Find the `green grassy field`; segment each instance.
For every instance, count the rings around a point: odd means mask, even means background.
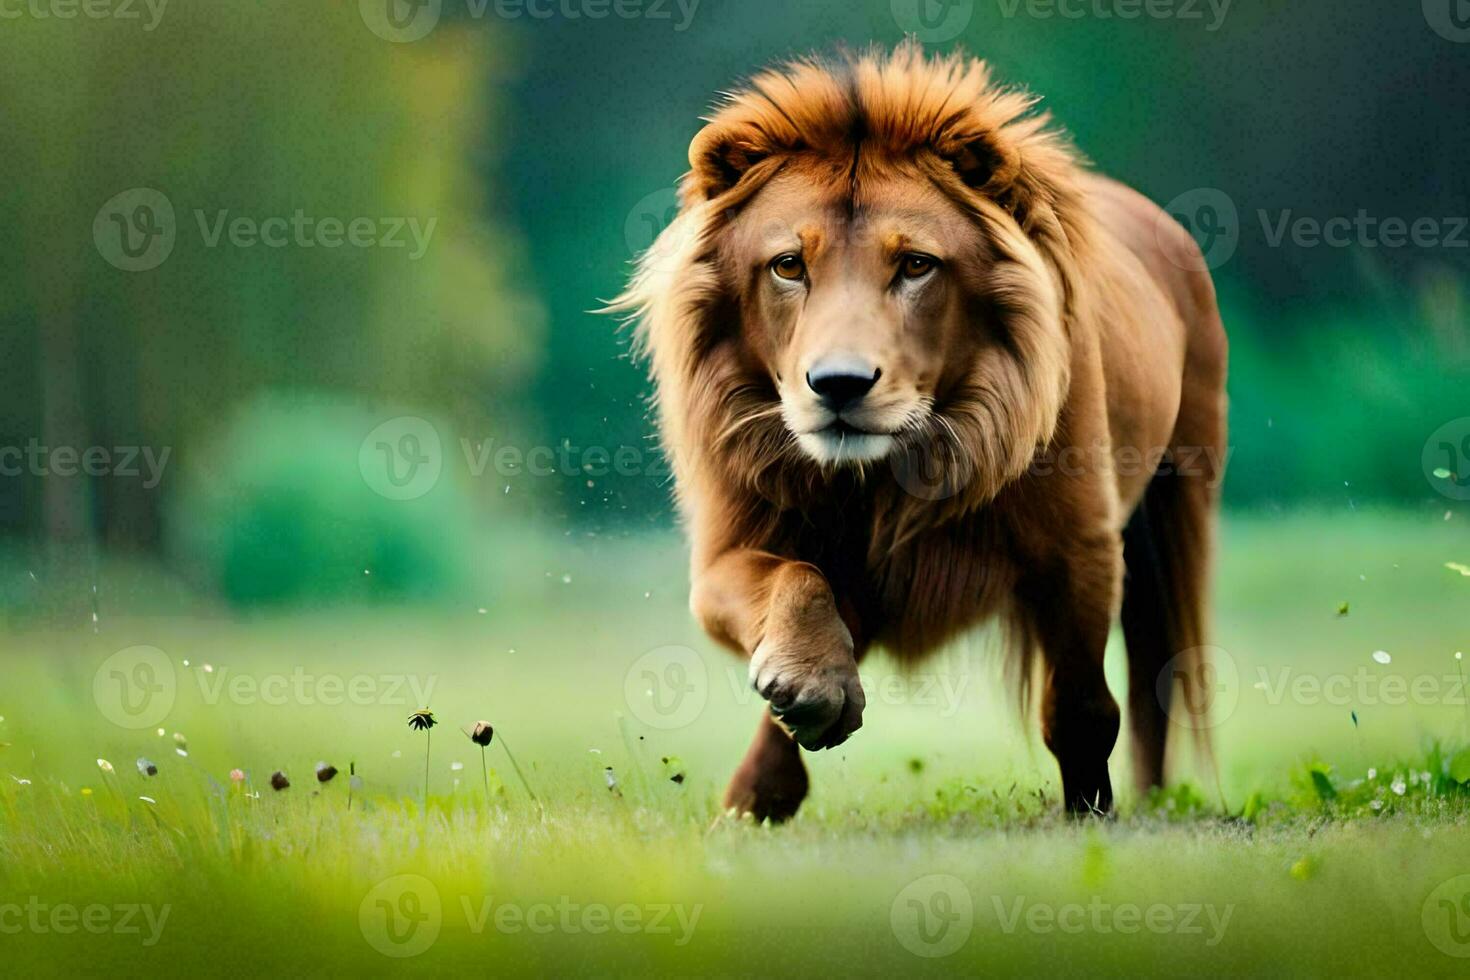
[[[717,799],[758,717],[740,665],[703,639],[685,611],[683,554],[677,538],[527,538],[487,558],[485,599],[468,607],[243,618],[190,599],[173,583],[133,569],[104,569],[98,580],[97,622],[63,628],[13,602],[0,644],[0,956],[6,973],[433,972],[651,974],[872,973],[1462,974],[1470,945],[1470,793],[1457,783],[1468,717],[1455,650],[1470,650],[1470,580],[1445,564],[1470,562],[1466,517],[1429,513],[1234,519],[1226,525],[1218,591],[1217,773],[1183,764],[1185,786],[1151,801],[1123,792],[1117,821],[1072,823],[1058,815],[1053,761],[1011,707],[983,636],[904,677],[879,658],[865,666],[866,727],[840,749],[809,758],[814,793],[794,823],[773,829],[722,817]],[[496,725],[487,792],[479,749],[459,729],[482,717]],[[37,608],[53,587],[12,561],[5,570],[12,599],[34,585]],[[405,723],[423,700],[441,721],[428,738]],[[538,801],[532,802],[502,748],[507,741]],[[1126,788],[1127,747],[1119,742],[1114,782]],[[1120,646],[1109,653],[1115,692],[1122,693]],[[329,784],[313,777],[319,760],[341,770]],[[276,769],[293,785],[271,790]]]

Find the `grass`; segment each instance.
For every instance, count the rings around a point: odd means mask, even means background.
[[[880,661],[865,666],[866,728],[841,749],[810,758],[814,794],[795,822],[776,829],[721,817],[717,797],[757,717],[738,664],[703,641],[684,608],[682,554],[677,539],[529,539],[502,552],[475,607],[244,618],[197,602],[133,568],[102,571],[96,628],[69,629],[12,611],[0,650],[0,945],[8,973],[95,971],[166,976],[204,971],[362,973],[368,971],[645,974],[1060,972],[1452,975],[1470,948],[1469,794],[1458,782],[1467,715],[1453,651],[1470,647],[1470,582],[1444,565],[1470,560],[1464,515],[1265,516],[1230,521],[1219,581],[1217,641],[1236,674],[1222,678],[1218,773],[1185,764],[1179,786],[1150,800],[1124,793],[1117,821],[1073,823],[1058,816],[1053,762],[1013,714],[981,638],[904,678]],[[148,728],[123,728],[98,666],[139,643],[164,651],[172,676],[168,715]],[[486,793],[478,748],[458,729],[484,717],[496,726]],[[440,720],[430,747],[406,722],[422,697]],[[532,802],[500,745],[506,738],[543,807]],[[1110,676],[1121,693],[1122,649],[1110,650]],[[319,760],[341,770],[324,786],[312,775]],[[1115,781],[1126,786],[1126,744],[1119,743]],[[278,793],[268,783],[279,768],[293,785]],[[158,765],[154,778],[137,771],[139,756]],[[350,763],[361,779],[348,809]]]

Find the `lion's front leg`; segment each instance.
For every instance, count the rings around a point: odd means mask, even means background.
[[[763,712],[754,740],[728,786],[724,799],[724,808],[753,815],[754,819],[782,822],[794,816],[808,792],[809,781],[798,747],[786,730],[774,721],[769,712]]]
[[[759,551],[736,550],[725,553],[696,576],[691,606],[711,636],[750,656],[749,675],[753,687],[769,704],[772,715],[804,749],[814,750],[838,746],[861,726],[865,698],[858,675],[852,634],[838,613],[836,601],[826,579],[815,566]]]

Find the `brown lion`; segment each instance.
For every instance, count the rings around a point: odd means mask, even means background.
[[[1135,779],[1142,790],[1161,784],[1176,680],[1200,666],[1215,515],[1226,441],[1226,342],[1207,266],[1189,234],[1140,194],[1091,172],[1028,95],[994,86],[984,62],[959,55],[931,58],[912,42],[893,51],[798,61],[767,71],[724,100],[692,142],[678,213],[615,306],[637,320],[636,344],[649,357],[661,430],[692,550],[692,610],[710,636],[749,658],[749,679],[769,706],[725,804],[775,821],[794,815],[809,786],[799,751],[839,746],[861,725],[865,702],[857,661],[875,644],[909,664],[978,623],[999,617],[1025,697],[1037,674],[1043,739],[1058,761],[1067,810],[1108,812],[1113,796],[1108,766],[1121,715],[1104,679],[1104,648],[1116,614],[1126,635]]]

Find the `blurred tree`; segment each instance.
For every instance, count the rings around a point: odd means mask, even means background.
[[[490,221],[484,181],[493,169],[490,136],[503,57],[494,32],[447,23],[414,44],[393,44],[369,31],[354,4],[203,1],[166,6],[154,30],[134,19],[7,19],[0,47],[0,188],[9,220],[0,224],[6,283],[0,290],[0,412],[4,445],[168,447],[172,466],[187,472],[231,406],[261,389],[327,389],[472,419],[520,412],[522,390],[540,352],[541,310],[511,279],[519,247]],[[161,506],[177,481],[150,489],[142,478],[76,479],[26,477],[0,481],[0,527],[46,535],[67,548],[95,532],[110,546],[154,548],[159,542]],[[173,248],[158,266],[138,272],[119,267],[122,230],[138,248],[151,221],[168,224]],[[277,434],[305,456],[316,450],[288,428]]]

